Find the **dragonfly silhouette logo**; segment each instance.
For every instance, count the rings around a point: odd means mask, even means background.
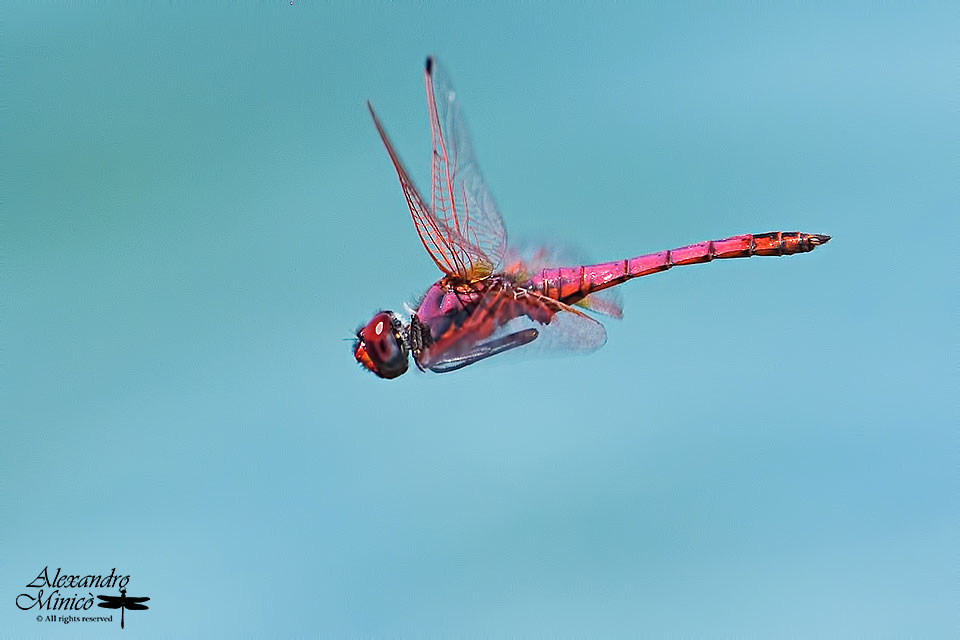
[[[120,588],[120,597],[99,595],[97,597],[103,601],[97,604],[100,608],[121,609],[121,628],[124,628],[124,614],[125,610],[145,610],[149,608],[142,603],[150,599],[149,597],[130,597],[126,596],[126,589]]]
[[[108,574],[71,575],[58,568],[52,576],[48,566],[44,568],[35,579],[26,585],[29,591],[19,594],[16,599],[16,606],[23,611],[35,610],[37,622],[59,622],[65,624],[77,622],[112,622],[115,615],[94,608],[94,603],[101,609],[120,609],[120,627],[125,628],[125,611],[148,610],[147,602],[149,597],[127,595],[127,586],[130,580],[130,575],[117,574],[115,568]],[[93,590],[118,589],[119,595],[94,595]]]

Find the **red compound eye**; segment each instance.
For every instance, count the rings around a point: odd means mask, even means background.
[[[408,364],[408,359],[406,346],[398,335],[399,324],[391,312],[379,312],[358,333],[358,343],[355,349],[355,357],[361,364],[381,377],[390,378],[396,377],[406,371]]]

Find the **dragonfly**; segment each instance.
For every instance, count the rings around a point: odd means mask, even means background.
[[[148,597],[126,597],[126,588],[120,588],[120,596],[110,596],[98,595],[97,597],[104,602],[97,603],[100,608],[121,609],[121,628],[124,629],[124,614],[125,610],[147,610],[148,606],[140,604],[151,599]]]
[[[544,249],[527,256],[509,247],[502,217],[478,165],[458,97],[446,72],[433,57],[427,57],[424,73],[432,146],[430,198],[429,204],[412,180],[369,101],[367,105],[377,131],[396,170],[415,229],[427,253],[444,275],[425,292],[416,309],[409,308],[409,322],[391,310],[380,311],[357,330],[352,352],[357,362],[381,378],[392,379],[408,371],[410,356],[420,371],[448,373],[511,350],[522,355],[538,344],[568,352],[588,352],[606,343],[604,326],[586,311],[621,318],[622,306],[614,287],[629,280],[677,267],[723,259],[787,255],[809,252],[831,240],[829,235],[782,231],[739,235],[599,264],[565,264],[554,260],[555,253]]]

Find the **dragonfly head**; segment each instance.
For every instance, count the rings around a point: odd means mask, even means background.
[[[378,313],[364,326],[357,331],[354,347],[354,357],[360,364],[380,377],[389,379],[399,376],[407,370],[409,349],[402,322],[398,316],[391,311],[383,311]]]

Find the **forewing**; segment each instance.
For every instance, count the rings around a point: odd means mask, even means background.
[[[431,175],[432,181],[432,206],[430,211],[436,227],[445,235],[445,240],[456,255],[461,278],[475,282],[493,273],[501,265],[506,245],[506,233],[501,215],[481,173],[469,137],[469,133],[455,91],[447,75],[432,57],[427,59],[425,74],[426,91],[433,143]]]
[[[396,169],[418,235],[431,258],[444,273],[457,277],[466,269],[460,259],[460,252],[450,239],[448,229],[439,226],[435,218],[430,213],[424,201],[402,163],[387,135],[371,104],[368,101],[368,107],[378,132]]]

